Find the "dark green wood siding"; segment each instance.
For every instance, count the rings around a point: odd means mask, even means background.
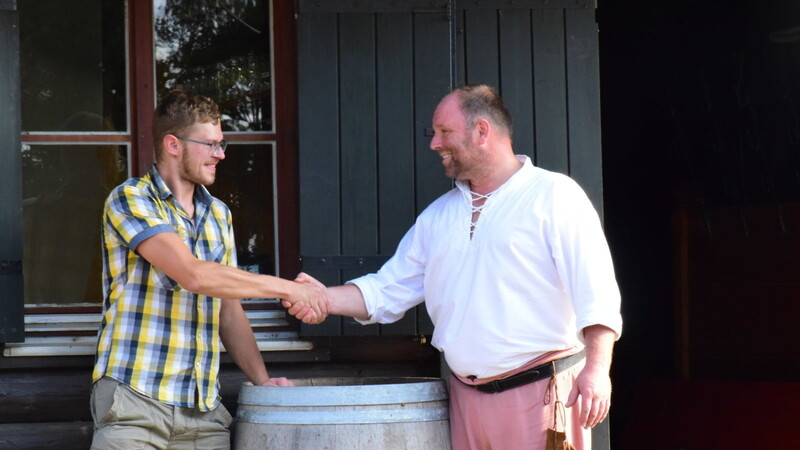
[[[517,153],[531,156],[537,166],[567,174],[580,182],[602,216],[602,157],[600,137],[600,109],[598,36],[594,7],[574,7],[522,8],[523,2],[514,2],[515,8],[507,8],[507,1],[458,3],[458,43],[465,48],[454,54],[464,59],[457,76],[458,83],[485,83],[497,88],[505,100],[514,118],[514,148]]]
[[[298,56],[300,69],[298,76],[300,132],[299,136],[300,158],[300,181],[301,255],[341,255],[340,240],[341,229],[340,212],[340,188],[339,115],[337,38],[338,28],[336,15],[326,14],[300,15],[298,22]],[[319,269],[312,274],[325,284],[339,284],[339,270]],[[324,335],[337,335],[341,333],[340,322],[328,319],[325,324],[309,329]]]
[[[15,1],[3,0],[0,5],[0,156],[3,162],[0,166],[0,342],[21,342],[24,338],[22,260],[22,194],[20,136],[20,99],[18,14]]]
[[[393,253],[398,242],[426,205],[453,186],[451,181],[443,176],[440,161],[429,148],[431,119],[435,105],[456,83],[486,83],[498,89],[510,108],[515,121],[514,150],[532,157],[536,165],[571,175],[584,187],[598,209],[602,212],[602,174],[600,140],[598,50],[593,1],[514,1],[458,1],[454,12],[445,1],[423,2],[386,2],[341,1],[327,2],[299,1],[298,17],[301,225],[300,235],[304,269],[327,284],[337,284],[373,270]],[[430,334],[433,325],[420,307],[397,324],[363,327],[351,319],[330,319],[321,326],[303,327],[305,335],[356,334]],[[367,256],[372,265],[357,262]]]
[[[368,12],[306,12],[301,6],[298,21],[300,128],[301,251],[304,269],[327,284],[337,284],[374,270],[393,253],[396,245],[424,207],[451,186],[443,176],[436,155],[429,150],[425,130],[436,102],[449,88],[450,73],[447,65],[449,52],[447,16],[442,11]],[[420,334],[433,332],[428,318],[414,310],[396,324],[363,326],[348,318],[331,318],[321,326],[303,327],[306,335]],[[349,261],[326,269],[336,255],[351,256],[380,256],[376,265],[354,268]],[[414,80],[438,80],[420,84]]]

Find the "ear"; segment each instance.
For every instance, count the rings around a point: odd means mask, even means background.
[[[162,145],[166,153],[170,155],[175,157],[179,156],[182,148],[179,139],[175,136],[171,134],[166,134],[162,141]]]
[[[476,124],[476,129],[478,132],[478,138],[480,139],[481,143],[485,143],[487,141],[489,133],[491,129],[491,124],[485,119],[479,119]]]

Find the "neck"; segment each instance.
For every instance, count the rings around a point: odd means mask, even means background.
[[[501,186],[517,172],[524,164],[515,157],[512,151],[510,158],[506,157],[501,160],[486,176],[479,179],[469,179],[470,190],[478,194],[485,195],[492,192]]]
[[[172,193],[177,203],[180,204],[190,217],[193,216],[194,208],[193,200],[195,189],[195,183],[187,181],[181,177],[177,168],[172,169],[165,167],[163,171],[160,164],[157,168],[160,175]]]

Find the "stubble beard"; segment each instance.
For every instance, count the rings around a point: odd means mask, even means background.
[[[203,177],[202,169],[203,165],[199,170],[195,168],[190,164],[190,160],[187,156],[188,152],[184,151],[180,169],[182,178],[197,185],[210,186],[215,182],[215,174],[209,174],[211,180],[207,180],[208,176]]]
[[[444,162],[444,174],[449,178],[463,181],[467,181],[483,175],[486,170],[488,165],[482,156],[469,139],[465,138],[461,144],[461,148],[456,151],[450,151],[451,156],[448,160]]]

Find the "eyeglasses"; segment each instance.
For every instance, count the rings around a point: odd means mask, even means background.
[[[175,136],[177,139],[185,141],[195,143],[207,146],[209,147],[209,155],[213,157],[220,153],[224,154],[226,149],[228,145],[227,141],[223,140],[219,142],[205,142],[192,139]]]

